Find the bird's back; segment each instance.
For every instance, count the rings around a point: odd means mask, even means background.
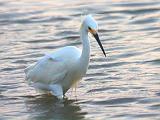
[[[46,54],[49,55],[51,56],[49,57],[52,57],[54,59],[64,60],[68,60],[69,58],[69,60],[79,58],[81,54],[81,53],[80,49],[77,48],[73,46],[69,46],[59,49],[56,51],[50,54]]]

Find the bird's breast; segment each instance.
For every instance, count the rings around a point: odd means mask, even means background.
[[[78,63],[73,62],[71,66],[71,64],[68,64],[68,69],[69,67],[68,71],[69,70],[66,75],[66,76],[63,82],[63,86],[65,91],[66,91],[79,81],[81,78],[82,80],[82,74],[80,66],[79,67]]]

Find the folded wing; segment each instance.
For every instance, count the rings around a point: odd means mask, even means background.
[[[36,64],[29,67],[25,69],[26,76],[26,80],[31,83],[34,82],[32,83],[36,83],[39,82],[37,83],[51,84],[55,84],[59,82],[64,79],[67,73],[67,66],[66,66],[64,61],[63,60],[59,60],[52,58],[54,57],[45,56],[45,57],[38,61]]]

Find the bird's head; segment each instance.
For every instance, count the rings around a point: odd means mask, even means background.
[[[87,15],[84,19],[82,24],[82,28],[83,27],[89,32],[90,32],[97,41],[102,51],[106,58],[106,54],[100,40],[98,34],[98,25],[94,18],[90,15]]]
[[[85,27],[88,28],[86,29],[91,28],[95,30],[98,30],[98,24],[97,23],[91,15],[87,15],[87,17],[86,15],[83,21],[83,24],[85,24]]]

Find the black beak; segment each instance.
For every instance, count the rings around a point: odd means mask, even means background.
[[[93,33],[94,38],[96,39],[102,51],[106,58],[106,54],[100,40],[98,34],[97,33]]]

